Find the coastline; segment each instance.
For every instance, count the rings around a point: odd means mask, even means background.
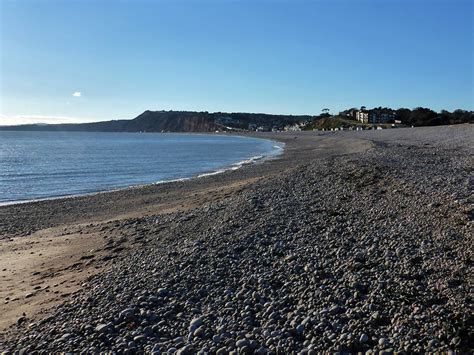
[[[145,205],[156,202],[157,197],[152,194],[167,194],[181,190],[183,182],[186,182],[185,190],[190,190],[213,184],[224,185],[227,181],[234,182],[240,179],[252,178],[284,169],[309,160],[308,152],[315,150],[323,157],[328,157],[340,154],[347,154],[367,149],[371,146],[371,142],[348,138],[344,144],[328,149],[328,143],[335,138],[316,135],[321,140],[316,142],[312,141],[313,134],[306,134],[306,132],[291,132],[278,134],[266,133],[257,133],[249,134],[248,137],[274,140],[286,145],[282,155],[278,155],[271,159],[264,159],[263,164],[245,164],[238,169],[228,168],[218,174],[213,174],[188,178],[134,186],[105,191],[101,191],[78,195],[57,197],[0,205],[0,229],[0,241],[3,235],[10,236],[27,235],[41,228],[56,226],[56,222],[45,225],[43,220],[40,226],[35,226],[36,222],[29,223],[28,218],[38,218],[37,212],[52,210],[47,216],[61,221],[63,216],[70,223],[78,222],[77,215],[69,219],[62,211],[69,211],[77,208],[89,218],[98,217],[95,215],[105,211],[104,204],[113,207],[117,201],[124,202],[128,197],[140,203],[140,196],[146,195],[146,201],[142,201]],[[22,226],[17,225],[12,234],[8,232],[15,223],[10,218],[16,220],[19,212],[23,217]],[[129,207],[126,202],[120,212],[126,214]],[[114,213],[107,213],[112,218]],[[237,135],[244,138],[248,136]],[[293,138],[298,136],[299,140]]]
[[[228,169],[218,174],[213,174],[182,180],[136,186],[127,188],[75,196],[46,199],[0,206],[0,278],[8,281],[4,290],[0,290],[0,300],[8,298],[8,304],[0,304],[0,311],[4,316],[0,324],[0,331],[13,324],[19,319],[25,310],[33,317],[41,317],[41,313],[62,302],[72,292],[80,289],[79,285],[87,278],[108,268],[115,255],[104,249],[108,240],[101,229],[109,230],[109,226],[134,218],[142,218],[152,215],[187,211],[204,204],[216,203],[258,181],[292,168],[311,159],[310,155],[315,148],[322,158],[371,149],[371,144],[364,141],[354,140],[333,149],[326,148],[333,138],[302,134],[289,134],[253,133],[250,137],[274,140],[286,145],[283,153],[253,164],[244,164],[238,169]],[[77,286],[64,289],[59,282],[72,282]],[[93,260],[84,259],[93,248],[97,251]],[[42,287],[37,295],[33,290],[40,283]],[[49,293],[55,284],[57,289]],[[50,271],[37,273],[43,269]],[[120,233],[120,229],[112,234]]]
[[[468,273],[457,263],[438,263],[448,246],[453,260],[464,260],[470,223],[466,220],[465,181],[472,126],[450,127],[332,134],[305,132],[251,134],[260,137],[282,140],[286,145],[284,153],[275,159],[200,178],[64,199],[36,202],[0,207],[0,275],[6,287],[0,291],[0,311],[5,315],[0,327],[0,349],[39,348],[51,350],[77,350],[76,338],[88,344],[91,352],[94,335],[80,330],[70,332],[73,336],[63,337],[58,324],[73,324],[79,321],[68,310],[93,298],[96,302],[84,322],[97,326],[98,314],[109,320],[121,310],[144,302],[161,314],[161,308],[135,298],[156,294],[161,298],[183,305],[184,318],[169,317],[172,334],[160,328],[161,341],[151,334],[134,343],[138,350],[151,351],[153,342],[159,342],[161,351],[178,345],[173,339],[186,335],[191,318],[200,315],[215,332],[212,313],[229,320],[229,350],[238,348],[239,329],[245,328],[237,314],[231,316],[224,304],[234,302],[237,310],[244,308],[243,301],[254,308],[254,300],[222,296],[227,286],[245,295],[256,291],[279,312],[291,306],[278,303],[283,298],[277,280],[283,279],[292,285],[289,294],[296,299],[305,297],[304,288],[333,291],[310,299],[293,312],[287,323],[279,318],[265,320],[268,314],[260,311],[257,300],[255,315],[264,329],[290,329],[302,324],[305,314],[313,319],[305,323],[306,332],[322,339],[317,350],[334,350],[343,344],[354,350],[387,349],[376,344],[379,338],[386,337],[395,350],[404,350],[405,332],[394,338],[394,331],[386,325],[378,328],[369,319],[376,310],[384,320],[392,310],[391,301],[402,313],[398,318],[409,323],[404,303],[391,295],[399,295],[391,284],[408,293],[415,287],[404,275],[417,269],[426,291],[410,294],[416,304],[422,304],[426,297],[447,298],[439,319],[447,321],[465,307],[466,284],[452,283],[449,275]],[[347,295],[339,290],[343,283],[348,290],[360,292],[358,298],[346,300],[338,306],[351,310],[356,306],[367,329],[354,328],[353,333],[365,332],[373,339],[363,344],[328,340],[334,331],[318,333],[318,317],[312,313],[332,309],[334,295],[344,299]],[[454,336],[449,333],[446,345],[439,341],[429,349],[466,349],[466,338],[462,337],[451,346]],[[185,294],[194,295],[205,285],[212,285],[206,288],[208,295],[187,308]],[[303,342],[297,337],[284,345],[283,351],[303,350]],[[254,327],[251,338],[266,347],[267,336]],[[184,342],[196,351],[207,344],[207,337]],[[427,349],[428,337],[407,347],[414,352]],[[365,275],[357,287],[351,284],[352,267]],[[42,341],[31,344],[17,334],[41,334]],[[371,257],[376,263],[357,270],[371,247]],[[113,303],[100,296],[99,289],[108,289],[113,295]],[[252,278],[273,280],[275,286],[262,287]],[[325,316],[333,322],[343,313],[340,309]],[[380,277],[385,278],[386,294],[376,287]],[[433,259],[416,252],[428,246]],[[138,280],[134,286],[124,282],[123,277]],[[116,349],[114,344],[103,344],[100,350]],[[119,324],[110,326],[110,335],[119,331]],[[162,270],[153,268],[155,261],[167,266]],[[458,174],[446,179],[447,167]],[[416,231],[418,239],[414,240],[405,230]],[[456,232],[457,239],[450,239],[449,229]],[[420,256],[423,264],[409,264]],[[215,272],[221,281],[210,281]],[[165,287],[169,296],[158,295]],[[415,202],[418,210],[406,209]],[[321,259],[331,261],[328,265],[319,264]],[[149,288],[150,277],[158,282]],[[48,335],[53,327],[59,336]],[[438,244],[429,244],[434,234]],[[431,281],[436,279],[443,284],[437,286]],[[364,308],[367,301],[373,309]],[[419,326],[410,323],[409,330]],[[201,265],[190,269],[186,265]],[[122,289],[116,293],[118,283]]]
[[[77,194],[52,196],[48,197],[25,200],[11,201],[0,202],[0,207],[47,201],[51,201],[92,196],[98,194],[111,193],[124,190],[135,189],[156,185],[179,182],[183,182],[188,180],[202,178],[208,176],[220,174],[225,172],[239,169],[246,165],[257,164],[276,158],[283,153],[285,144],[282,142],[278,142],[273,140],[269,140],[270,142],[283,145],[284,146],[277,146],[273,145],[272,149],[280,149],[278,153],[269,152],[265,155],[254,156],[247,159],[235,162],[221,167],[216,170],[197,173],[191,176],[158,181],[122,187],[118,187],[105,190],[100,190]],[[238,135],[238,137],[247,138],[247,137]]]
[[[81,197],[130,189],[145,187],[149,185],[153,185],[190,180],[191,179],[200,178],[209,175],[215,175],[230,170],[235,170],[240,168],[244,165],[255,163],[259,161],[265,161],[281,154],[284,148],[284,143],[273,140],[236,134],[229,135],[208,133],[177,133],[183,135],[218,137],[235,137],[245,139],[249,138],[266,141],[272,145],[272,149],[260,155],[256,155],[244,158],[241,160],[225,164],[213,170],[205,170],[172,178],[135,184],[119,186],[96,190],[94,189],[79,193],[68,193],[42,197],[26,199],[0,201],[0,207],[21,204],[38,202]],[[166,133],[147,133],[149,134],[168,135],[166,134],[176,135],[176,133],[164,132]],[[62,132],[46,131],[44,133],[60,134]],[[73,132],[76,133],[88,133],[86,132]],[[112,132],[100,132],[100,134]],[[120,133],[113,132],[115,135]],[[130,134],[128,131],[124,133]]]

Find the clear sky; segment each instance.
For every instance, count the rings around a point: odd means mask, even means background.
[[[131,118],[146,110],[166,110],[233,111],[297,114],[319,114],[326,106],[333,112],[354,106],[429,107],[435,110],[473,109],[474,53],[473,0],[405,0],[225,1],[62,0],[0,0],[1,44],[0,81],[0,124],[35,122],[71,122]]]

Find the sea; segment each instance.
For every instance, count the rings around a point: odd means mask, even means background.
[[[2,205],[20,202],[69,196],[81,195],[124,188],[146,184],[153,184],[199,177],[218,173],[274,157],[282,152],[284,146],[276,141],[246,137],[211,134],[135,133],[73,132],[46,132],[0,131],[0,201]]]

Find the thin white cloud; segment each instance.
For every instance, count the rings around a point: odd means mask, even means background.
[[[78,91],[75,92],[71,95],[74,97],[81,97],[82,95],[82,93]]]
[[[12,116],[0,115],[0,125],[16,125],[29,124],[46,123],[50,124],[69,123],[79,123],[94,122],[103,121],[107,119],[91,118],[72,117],[62,116],[34,115],[14,115]]]

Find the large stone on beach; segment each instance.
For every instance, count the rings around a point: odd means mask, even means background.
[[[246,339],[240,339],[236,342],[236,346],[239,348],[248,347],[249,345],[249,341]]]
[[[191,320],[189,327],[189,332],[193,332],[199,327],[203,324],[203,322],[202,318],[198,317],[200,318],[195,318]]]

